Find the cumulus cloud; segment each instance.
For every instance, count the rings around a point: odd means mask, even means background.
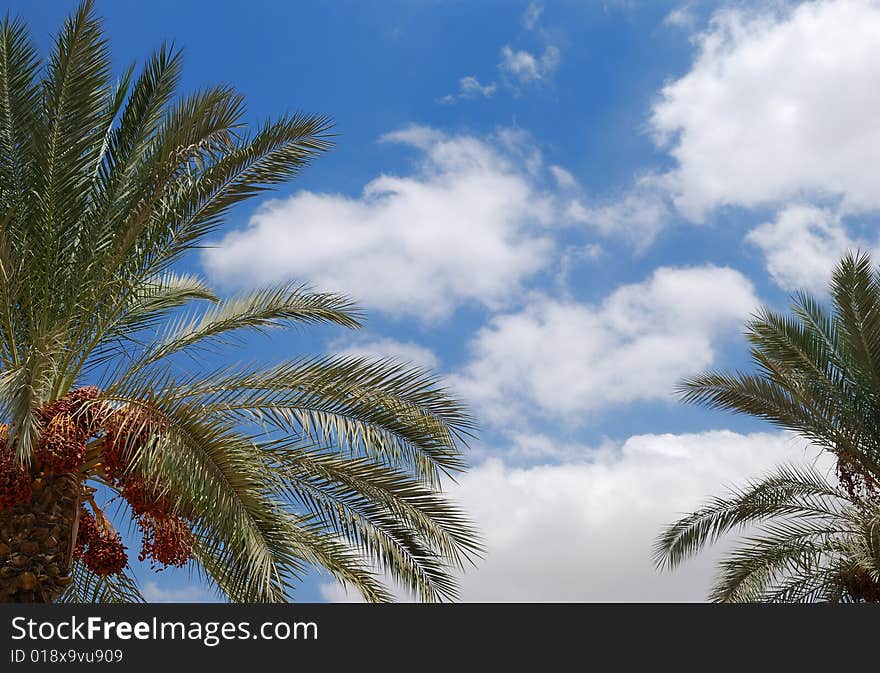
[[[457,93],[452,94],[448,94],[439,99],[438,102],[446,104],[454,103],[460,100],[480,98],[489,98],[494,95],[497,89],[497,85],[493,82],[484,85],[474,76],[467,76],[459,79],[459,89]]]
[[[775,220],[762,224],[751,231],[746,238],[748,242],[760,248],[765,258],[767,269],[774,281],[783,289],[790,290],[802,289],[817,293],[825,292],[833,268],[843,255],[856,249],[877,251],[877,246],[850,236],[841,220],[840,216],[826,209],[804,205],[795,205],[786,208],[778,214]]]
[[[347,292],[364,305],[395,315],[413,315],[427,320],[445,318],[459,304],[470,301],[496,308],[519,291],[522,281],[548,264],[554,246],[549,229],[556,211],[553,198],[545,193],[536,172],[540,169],[540,152],[526,148],[522,133],[502,132],[487,141],[464,135],[450,136],[428,127],[410,127],[385,136],[383,141],[405,144],[421,151],[420,163],[411,175],[381,175],[368,183],[359,197],[302,191],[286,199],[267,202],[251,218],[246,227],[230,233],[202,254],[202,263],[210,276],[225,285],[252,286],[294,278],[309,282],[322,289]]]
[[[501,51],[501,60],[498,66],[499,70],[520,85],[531,84],[546,79],[557,69],[560,61],[560,53],[558,48],[551,45],[546,47],[543,53],[539,56],[524,50],[516,50],[507,44]]]
[[[332,341],[329,345],[329,350],[335,354],[360,357],[385,358],[429,369],[436,369],[439,363],[438,358],[432,350],[413,342],[396,340],[389,338],[376,338],[362,337],[354,339],[340,339]]]
[[[714,208],[727,205],[750,207],[787,203],[792,200],[838,199],[844,212],[865,212],[880,208],[880,177],[870,168],[880,150],[880,127],[875,116],[880,104],[880,88],[875,64],[880,60],[880,4],[871,0],[827,0],[767,11],[725,10],[716,14],[705,32],[698,38],[699,52],[688,74],[664,87],[652,113],[651,124],[659,144],[667,148],[679,165],[668,177],[678,207],[685,216],[699,222]]]
[[[729,486],[757,478],[782,463],[814,463],[818,469],[833,473],[833,459],[794,435],[782,432],[735,433],[724,429],[697,433],[636,435],[621,442],[607,442],[598,447],[568,445],[565,455],[540,451],[557,444],[552,437],[518,437],[511,446],[496,447],[497,456],[483,461],[448,488],[450,495],[467,511],[483,534],[487,549],[486,558],[461,576],[461,599],[472,602],[552,602],[601,601],[624,602],[698,602],[707,599],[717,560],[737,538],[733,535],[671,572],[657,572],[652,561],[652,544],[663,528]],[[326,583],[319,588],[325,601],[358,602],[358,594],[338,584]],[[526,444],[539,452],[526,457],[550,459],[550,463],[516,467],[509,461],[524,457],[518,450]],[[413,599],[398,590],[401,600]]]
[[[671,399],[675,383],[682,377],[702,370],[715,361],[717,340],[737,329],[758,304],[752,285],[739,271],[710,265],[686,268],[659,267],[646,281],[617,288],[597,305],[537,296],[521,311],[497,315],[479,331],[471,345],[472,359],[452,380],[459,391],[481,409],[484,417],[501,425],[526,417],[529,412],[577,420],[585,412],[636,401]]]
[[[755,477],[782,462],[812,460],[817,453],[804,442],[784,433],[740,434],[728,431],[714,431],[692,434],[634,436],[622,443],[584,451],[581,461],[514,468],[500,459],[489,459],[463,476],[450,492],[474,518],[486,538],[488,555],[478,568],[465,573],[461,582],[465,601],[705,601],[719,550],[698,556],[673,573],[656,573],[651,561],[651,546],[662,527],[702,504],[707,496],[722,492],[727,485]]]

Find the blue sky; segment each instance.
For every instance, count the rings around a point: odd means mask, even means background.
[[[821,293],[833,262],[848,248],[875,249],[874,215],[880,206],[880,191],[870,166],[880,147],[877,121],[880,6],[871,0],[804,2],[725,2],[629,0],[302,2],[151,2],[99,2],[119,69],[167,39],[185,48],[185,90],[225,81],[244,92],[253,122],[296,110],[327,114],[336,121],[337,147],[288,186],[235,210],[209,249],[185,263],[229,291],[292,278],[355,296],[370,316],[363,334],[321,329],[253,339],[245,356],[273,360],[304,352],[345,351],[397,357],[438,369],[470,404],[482,427],[469,474],[448,488],[471,512],[487,538],[488,559],[461,579],[465,600],[700,600],[707,591],[714,555],[709,554],[672,575],[657,575],[650,566],[650,542],[660,527],[719,489],[785,460],[813,457],[805,443],[752,420],[683,406],[672,395],[679,378],[705,369],[748,366],[742,324],[760,304],[781,308],[796,287]],[[199,600],[205,595],[181,573],[137,569],[152,599]],[[8,1],[11,11],[25,16],[44,47],[73,2],[37,3]],[[343,600],[347,594],[316,573],[298,592],[299,600]]]

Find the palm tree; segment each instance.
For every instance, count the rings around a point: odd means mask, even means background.
[[[783,470],[705,507],[670,526],[660,537],[655,548],[658,566],[671,568],[730,530],[760,523],[766,535],[751,539],[724,562],[712,597],[717,600],[841,600],[880,601],[880,537],[877,529],[880,500],[880,274],[866,254],[849,254],[835,267],[830,284],[831,310],[804,292],[793,296],[790,317],[764,309],[748,324],[747,335],[756,372],[729,374],[714,371],[683,381],[680,390],[683,400],[755,416],[793,432],[835,457],[837,485],[830,485],[814,471]]]
[[[441,479],[465,469],[462,452],[474,426],[471,417],[430,372],[388,361],[348,357],[301,357],[267,366],[212,366],[207,355],[238,340],[242,330],[263,330],[299,323],[358,328],[362,317],[349,299],[289,284],[221,300],[200,277],[174,271],[175,263],[214,231],[232,206],[292,177],[330,145],[330,123],[324,117],[296,114],[246,132],[242,97],[226,85],[175,98],[181,67],[180,52],[163,44],[136,77],[132,66],[113,84],[107,44],[90,0],[86,0],[64,23],[45,62],[39,59],[23,22],[6,17],[0,29],[0,412],[6,422],[0,435],[0,601],[141,601],[114,521],[129,521],[143,536],[141,558],[159,566],[187,566],[230,601],[287,601],[299,579],[313,567],[321,567],[371,601],[390,600],[385,575],[428,602],[455,598],[457,571],[480,554],[480,540],[464,514],[443,494]]]

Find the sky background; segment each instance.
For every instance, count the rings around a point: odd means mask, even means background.
[[[325,328],[254,338],[243,355],[270,361],[308,352],[351,352],[390,356],[435,368],[470,405],[481,426],[470,453],[471,470],[448,489],[472,515],[487,541],[488,558],[462,577],[462,599],[474,601],[699,601],[707,594],[717,549],[667,575],[653,570],[650,547],[661,527],[719,491],[785,461],[814,460],[817,451],[761,422],[681,405],[673,392],[680,378],[711,368],[749,367],[743,322],[761,305],[782,309],[795,288],[822,293],[833,263],[849,248],[878,249],[874,223],[880,200],[874,161],[880,154],[879,3],[866,0],[807,2],[665,2],[644,0],[299,2],[154,0],[150,2],[99,1],[119,71],[168,39],[185,48],[184,90],[226,81],[245,93],[252,122],[298,110],[326,114],[336,122],[336,147],[288,186],[236,209],[209,248],[185,262],[228,292],[292,278],[355,297],[370,317],[360,334]],[[210,595],[183,572],[135,567],[149,600],[206,600]],[[42,49],[75,3],[14,0],[6,6],[27,18]],[[316,572],[295,595],[304,602],[355,598]]]

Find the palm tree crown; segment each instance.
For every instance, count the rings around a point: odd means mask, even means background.
[[[880,601],[880,361],[880,274],[866,254],[849,254],[835,267],[830,283],[831,311],[805,292],[794,296],[789,317],[764,309],[749,323],[747,333],[756,373],[707,373],[682,382],[681,390],[684,400],[763,418],[802,437],[834,456],[837,484],[832,484],[815,470],[786,468],[725,498],[712,500],[706,507],[670,526],[657,541],[656,556],[659,566],[674,566],[729,530],[759,524],[764,535],[747,541],[724,562],[712,597],[718,600],[839,600]]]
[[[166,45],[154,53],[138,76],[131,67],[114,83],[103,30],[88,0],[64,23],[45,62],[38,58],[24,24],[7,17],[0,28],[0,408],[6,424],[0,450],[0,584],[6,600],[55,600],[60,586],[66,600],[140,600],[118,536],[98,499],[115,498],[144,534],[142,557],[160,565],[187,565],[233,601],[280,601],[290,598],[297,579],[317,565],[374,602],[392,597],[380,579],[385,573],[425,601],[454,598],[456,571],[480,553],[479,540],[464,514],[441,493],[441,478],[465,469],[462,450],[474,424],[465,408],[429,372],[388,361],[349,357],[302,357],[264,367],[247,365],[210,368],[203,351],[233,343],[239,330],[261,330],[297,323],[359,327],[361,316],[349,299],[291,284],[221,300],[198,276],[176,272],[174,264],[218,227],[230,207],[292,177],[330,145],[330,123],[324,117],[295,114],[246,132],[242,96],[224,85],[176,98],[181,66],[180,52]]]

